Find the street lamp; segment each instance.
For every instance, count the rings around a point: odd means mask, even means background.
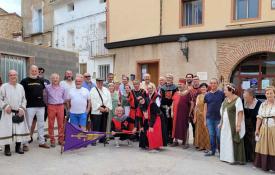
[[[178,41],[181,43],[181,50],[183,54],[186,58],[186,59],[188,63],[188,55],[189,51],[188,44],[188,38],[184,35],[180,37]]]

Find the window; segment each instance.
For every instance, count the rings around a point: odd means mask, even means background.
[[[235,17],[234,19],[236,20],[252,18],[257,18],[259,15],[259,0],[235,0]]]
[[[274,10],[275,8],[275,0],[272,0],[271,3],[271,9]]]
[[[68,10],[69,12],[74,11],[74,3],[71,3],[66,6],[68,6]]]
[[[13,69],[17,71],[18,75],[18,82],[19,82],[24,78],[26,77],[26,59],[22,57],[10,55],[4,55],[2,54],[0,58],[0,73],[3,83],[9,82],[8,81],[8,74],[9,70]]]
[[[98,67],[99,77],[104,78],[105,82],[107,80],[107,76],[109,72],[110,74],[110,65],[108,64],[104,64],[106,65],[99,65]]]
[[[182,13],[183,25],[186,26],[193,25],[202,24],[202,0],[196,0],[188,1],[184,0],[183,3],[183,15]]]
[[[33,33],[41,33],[43,30],[43,23],[42,19],[43,21],[42,17],[43,19],[42,9],[35,9],[33,12],[32,21]]]
[[[67,34],[67,47],[70,48],[75,48],[75,34],[74,30],[69,30]]]
[[[80,70],[79,69],[80,74],[83,74],[87,72],[87,63],[81,63],[83,64],[79,64],[79,68]]]
[[[106,0],[99,0],[100,3],[106,3]]]

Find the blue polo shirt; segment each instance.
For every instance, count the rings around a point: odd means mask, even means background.
[[[225,97],[224,92],[220,91],[222,90],[216,90],[218,91],[214,92],[215,93],[209,92],[205,95],[204,100],[204,101],[207,105],[207,109],[206,118],[209,119],[220,120],[221,118],[220,111],[221,105],[224,100]]]

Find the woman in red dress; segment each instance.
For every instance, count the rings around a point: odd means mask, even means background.
[[[186,85],[186,80],[184,79],[180,79],[178,84],[178,88],[179,90],[173,97],[173,130],[172,135],[174,139],[174,144],[173,142],[172,146],[178,146],[179,144],[178,140],[182,141],[183,148],[185,149],[189,147],[187,139],[189,124],[189,118],[191,114],[191,112],[194,106],[193,102],[192,102],[190,93]]]

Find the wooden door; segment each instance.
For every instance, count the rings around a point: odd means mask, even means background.
[[[137,79],[141,81],[143,80],[143,76],[145,73],[149,73],[151,76],[151,82],[153,82],[156,86],[158,85],[159,73],[159,61],[150,61],[146,62],[147,61],[143,62],[138,62],[137,65]]]
[[[158,63],[150,63],[152,64],[148,64],[148,72],[151,76],[151,82],[153,82],[157,87],[158,83],[159,75],[158,68],[158,66],[159,68]]]

